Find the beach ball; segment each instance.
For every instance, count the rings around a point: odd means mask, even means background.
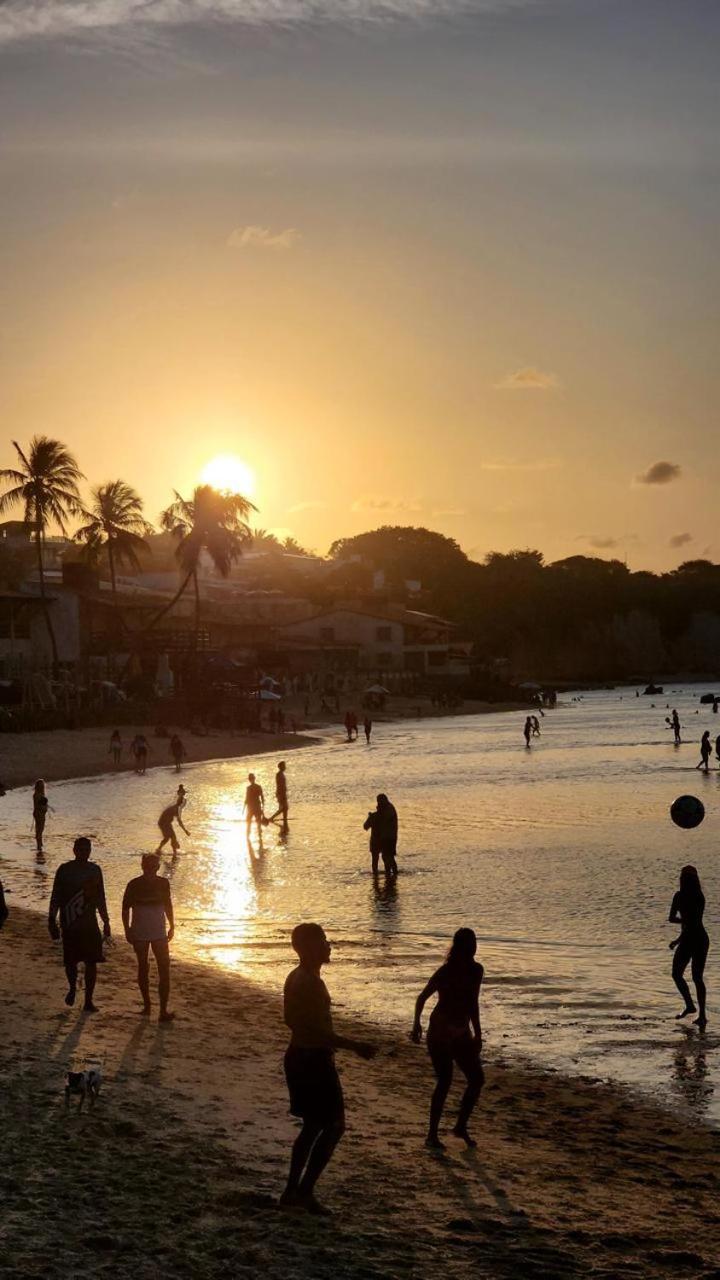
[[[682,795],[673,802],[670,809],[671,818],[675,824],[684,829],[691,829],[696,827],[703,821],[705,814],[704,806],[701,800],[691,795]]]

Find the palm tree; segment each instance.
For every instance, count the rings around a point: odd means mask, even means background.
[[[272,532],[262,528],[252,528],[250,533],[253,546],[258,549],[262,548],[271,551],[279,551],[282,549],[280,539]]]
[[[78,487],[79,481],[84,478],[73,455],[62,443],[44,436],[34,436],[26,455],[16,441],[12,441],[19,460],[20,467],[0,469],[0,480],[11,485],[0,497],[0,516],[17,503],[24,504],[24,524],[35,540],[42,606],[52,650],[54,670],[58,668],[58,655],[57,642],[47,601],[44,560],[44,545],[48,526],[53,523],[66,535],[68,518],[73,515],[80,516],[84,514]]]
[[[116,480],[93,488],[87,523],[77,530],[75,539],[85,544],[86,553],[91,560],[96,561],[102,548],[107,550],[115,615],[121,621],[117,599],[116,566],[124,563],[137,571],[141,566],[139,552],[150,550],[146,538],[154,530],[142,515],[142,499],[133,488],[122,480]]]
[[[152,626],[172,608],[192,580],[195,594],[195,628],[197,637],[200,621],[200,604],[198,574],[202,552],[208,553],[216,569],[223,577],[227,577],[233,564],[242,554],[243,545],[250,541],[252,536],[247,523],[250,512],[257,509],[249,500],[238,494],[223,492],[205,484],[196,487],[190,500],[186,500],[175,490],[175,500],[159,517],[163,529],[177,540],[176,557],[184,576],[174,597],[152,621]]]

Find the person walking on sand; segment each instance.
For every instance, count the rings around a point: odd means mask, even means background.
[[[671,726],[673,730],[674,738],[674,745],[681,745],[681,728],[679,716],[677,709],[673,709],[671,717]]]
[[[348,744],[352,741],[353,723],[353,719],[351,711],[347,709],[344,719],[344,723],[346,731]]]
[[[426,1146],[443,1151],[444,1145],[439,1138],[439,1125],[453,1077],[453,1065],[457,1064],[467,1081],[453,1133],[470,1147],[477,1145],[468,1132],[468,1123],[484,1083],[484,1075],[481,1063],[482,1037],[479,1012],[479,996],[484,974],[483,966],[475,961],[477,945],[475,933],[470,928],[461,928],[455,934],[445,963],[431,978],[417,999],[411,1038],[415,1043],[420,1043],[422,1036],[421,1016],[427,1000],[435,993],[439,997],[431,1015],[427,1035],[427,1046],[437,1080],[431,1102],[429,1127]]]
[[[532,719],[529,715],[526,719],[523,731],[526,744],[526,748],[530,749],[530,741],[532,733]]]
[[[119,730],[115,729],[111,736],[109,749],[109,753],[112,757],[113,763],[117,768],[120,762],[122,750],[122,739]]]
[[[533,715],[531,718],[532,730],[532,737],[538,737],[541,735],[541,731],[539,722],[538,717]]]
[[[314,1197],[317,1181],[329,1162],[345,1128],[344,1098],[334,1059],[336,1049],[346,1049],[367,1060],[375,1056],[376,1047],[370,1043],[344,1038],[334,1032],[329,993],[320,975],[322,966],[330,962],[331,947],[321,926],[304,922],[293,929],[291,941],[300,963],[288,975],[284,988],[284,1019],[292,1034],[284,1063],[291,1113],[303,1121],[302,1128],[293,1145],[288,1180],[280,1201],[283,1207],[302,1209],[313,1214],[329,1213]]]
[[[0,880],[0,928],[1,930],[8,917],[9,913],[6,902],[4,887]]]
[[[84,963],[85,975],[84,1012],[97,1012],[93,999],[97,976],[97,965],[103,962],[103,940],[97,922],[98,914],[103,923],[103,937],[109,940],[111,932],[101,868],[89,859],[93,848],[88,837],[78,837],[73,844],[74,861],[62,863],[56,870],[49,907],[48,926],[51,938],[56,941],[62,936],[64,965],[68,981],[68,991],[65,997],[65,1004],[71,1006],[75,1003],[78,965]]]
[[[262,787],[256,781],[255,773],[249,773],[248,778],[248,785],[245,792],[244,809],[247,827],[247,835],[249,840],[253,821],[257,823],[258,834],[261,834],[261,828],[264,815],[264,795]]]
[[[712,752],[712,748],[710,740],[710,731],[708,729],[703,733],[700,745],[701,758],[695,769],[702,769],[707,773],[709,770],[709,762]]]
[[[163,837],[156,851],[158,855],[169,841],[174,855],[177,853],[180,847],[173,825],[176,821],[187,836],[191,834],[182,821],[181,812],[186,802],[186,794],[184,786],[179,786],[175,802],[164,809],[158,820],[158,826]]]
[[[720,763],[720,734],[716,737],[715,744],[715,753],[719,763]]]
[[[175,766],[177,773],[181,770],[183,760],[187,758],[187,751],[179,735],[173,734],[170,743],[170,750]]]
[[[145,775],[147,766],[147,759],[149,747],[145,735],[137,733],[131,745],[131,749],[135,762],[135,772],[141,775]]]
[[[43,838],[49,805],[45,789],[45,783],[43,779],[39,779],[34,783],[33,796],[33,824],[37,853],[43,854]]]
[[[669,944],[673,952],[672,977],[685,1003],[683,1011],[676,1016],[678,1020],[698,1011],[698,1016],[693,1022],[703,1031],[707,1024],[704,973],[709,947],[709,938],[703,923],[705,900],[697,870],[694,866],[688,865],[682,868],[680,875],[680,886],[673,898],[668,919],[672,923],[681,922],[681,935]],[[692,978],[696,991],[698,1008],[693,1003],[688,985],[683,975],[690,962]]]
[[[159,875],[160,860],[157,854],[149,853],[142,856],[142,874],[127,883],[122,904],[122,917],[126,940],[134,947],[138,965],[137,983],[143,998],[143,1014],[148,1017],[151,1012],[149,977],[149,951],[152,947],[158,970],[158,992],[160,1005],[159,1022],[164,1023],[174,1020],[174,1014],[167,1010],[170,988],[170,960],[169,945],[174,935],[174,918],[169,879]]]
[[[278,807],[276,811],[269,820],[274,821],[278,816],[282,816],[282,827],[287,826],[288,818],[288,795],[286,769],[286,761],[279,761],[275,778],[275,794]]]
[[[364,732],[367,744],[370,745],[371,736],[373,727],[373,723],[370,717],[366,715],[363,722]]]

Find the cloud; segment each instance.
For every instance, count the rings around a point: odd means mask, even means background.
[[[576,541],[585,541],[590,546],[598,550],[603,550],[614,549],[620,546],[620,540],[612,536],[598,535],[579,535]]]
[[[275,232],[266,227],[255,225],[248,225],[235,228],[230,235],[227,241],[228,247],[241,250],[250,249],[261,249],[277,251],[285,251],[291,249],[300,238],[300,234],[295,228],[288,228],[284,230]]]
[[[83,37],[96,31],[147,32],[160,27],[178,28],[196,24],[297,25],[305,22],[378,23],[483,14],[498,15],[537,6],[542,0],[151,0],[51,0],[5,0],[0,5],[0,44],[31,38]]]
[[[558,389],[561,385],[556,375],[541,370],[532,366],[527,366],[518,369],[512,373],[505,376],[502,380],[495,384],[495,389],[502,390],[541,390],[546,391]]]
[[[558,459],[541,459],[522,461],[511,459],[505,460],[484,461],[480,465],[481,470],[497,472],[501,471],[516,472],[541,472],[556,469],[563,465],[562,460]]]
[[[419,499],[407,501],[403,499],[369,495],[361,497],[355,500],[352,505],[352,511],[357,512],[402,512],[410,514],[417,514],[423,511],[423,506]]]
[[[464,509],[460,508],[448,508],[444,509],[437,509],[433,510],[432,515],[438,518],[444,517],[445,518],[457,518],[465,516],[466,513]]]
[[[679,477],[681,473],[681,467],[677,464],[666,461],[658,461],[650,466],[646,471],[635,477],[635,483],[647,485],[663,485],[671,482]]]
[[[288,509],[288,514],[297,514],[317,510],[322,510],[326,509],[327,504],[319,500],[310,500],[297,503]]]
[[[693,535],[687,532],[674,535],[669,539],[669,546],[673,548],[679,548],[693,541]]]

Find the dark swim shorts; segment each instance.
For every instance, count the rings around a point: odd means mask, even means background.
[[[101,964],[104,960],[101,934],[96,925],[92,927],[83,927],[64,931],[62,935],[63,949],[63,957],[65,965],[76,965],[80,963]]]
[[[344,1100],[340,1080],[335,1066],[334,1055],[329,1050],[304,1048],[290,1046],[286,1052],[284,1064],[290,1099],[290,1112],[294,1116],[326,1125],[342,1120],[344,1116]]]

